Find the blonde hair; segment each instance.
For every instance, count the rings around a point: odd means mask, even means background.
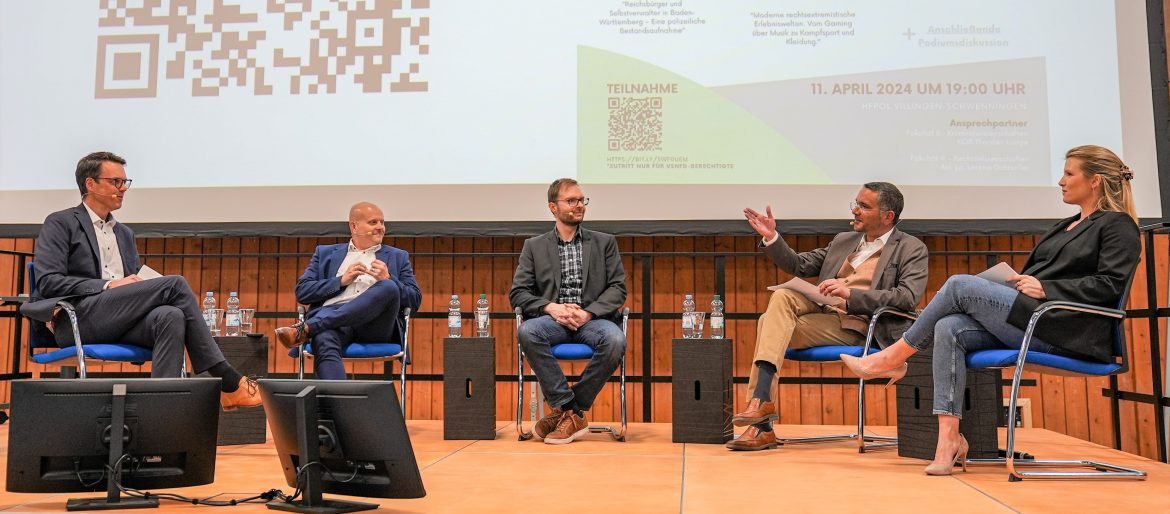
[[[1081,168],[1088,178],[1097,174],[1101,179],[1098,191],[1101,195],[1098,202],[1098,208],[1103,211],[1109,211],[1126,213],[1138,223],[1138,219],[1130,182],[1133,178],[1133,173],[1114,152],[1104,147],[1093,145],[1085,145],[1070,149],[1066,154],[1066,159],[1075,158],[1082,160]]]

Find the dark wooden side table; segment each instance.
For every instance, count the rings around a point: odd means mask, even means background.
[[[443,378],[444,392],[444,439],[494,439],[496,435],[495,404],[495,337],[466,337],[462,338],[444,338]]]
[[[933,414],[933,392],[932,347],[917,353],[909,359],[907,375],[897,383],[897,412],[898,452],[899,456],[931,460],[934,456],[938,432],[937,416]],[[971,370],[967,373],[965,397],[963,414],[960,424],[960,430],[970,445],[968,458],[995,458],[999,456],[998,433],[997,427],[1001,426],[1004,411],[1002,404],[1001,371],[997,369]]]
[[[721,444],[733,438],[732,415],[734,388],[732,380],[732,339],[672,339],[672,442]]]

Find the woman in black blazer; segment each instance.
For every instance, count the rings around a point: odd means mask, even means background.
[[[1064,300],[1116,309],[1139,259],[1141,248],[1131,187],[1132,173],[1112,151],[1098,146],[1081,146],[1068,151],[1060,185],[1064,203],[1079,206],[1080,214],[1062,220],[1046,233],[1029,256],[1023,272],[1010,278],[1011,287],[969,275],[951,276],[901,339],[887,349],[863,358],[841,357],[844,363],[862,378],[890,377],[892,383],[906,374],[906,359],[933,343],[934,413],[938,416],[939,434],[935,457],[925,471],[929,475],[950,475],[955,464],[965,463],[968,445],[959,432],[966,373],[966,352],[992,348],[1019,348],[1032,311],[1045,300]],[[1109,321],[1100,317],[1069,311],[1055,311],[1037,325],[1029,349],[1083,359],[1110,361],[1112,353]]]

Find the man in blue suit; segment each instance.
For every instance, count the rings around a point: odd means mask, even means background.
[[[306,321],[276,329],[276,339],[288,349],[311,340],[316,363],[316,378],[331,380],[344,380],[346,375],[341,356],[343,348],[352,341],[387,341],[401,344],[405,327],[402,308],[417,310],[421,301],[421,292],[416,280],[406,251],[381,243],[385,235],[383,212],[373,203],[364,202],[353,205],[348,219],[352,239],[348,243],[318,246],[307,268],[297,282],[295,293],[298,302],[311,306]]]
[[[109,152],[96,152],[83,157],[77,164],[75,177],[82,199],[81,205],[49,214],[36,241],[34,262],[37,290],[30,302],[20,308],[23,314],[53,331],[55,340],[60,347],[74,346],[73,331],[67,316],[56,304],[64,299],[76,307],[79,332],[84,342],[119,341],[152,349],[152,378],[180,377],[184,362],[184,349],[196,373],[206,372],[221,379],[221,405],[225,410],[262,405],[254,380],[243,376],[228,363],[211,335],[192,290],[183,276],[166,276],[148,280],[138,276],[141,266],[133,231],[114,219],[113,212],[121,207],[124,197],[132,182],[126,175],[124,158]]]

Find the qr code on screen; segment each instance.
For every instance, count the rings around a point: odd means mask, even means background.
[[[191,96],[364,93],[427,91],[429,85],[421,70],[429,51],[429,0],[99,0],[95,98],[123,98],[158,97],[162,91],[188,91]],[[160,88],[160,84],[182,84],[181,88]]]
[[[637,98],[621,97],[610,97],[608,101],[609,113],[608,136],[608,150],[613,151],[647,151],[662,150],[662,97]]]

